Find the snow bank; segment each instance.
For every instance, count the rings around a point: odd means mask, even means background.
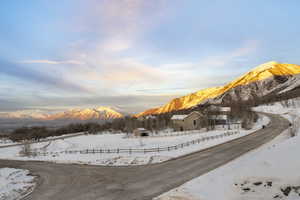
[[[297,152],[300,152],[300,137],[298,136],[275,145],[264,146],[261,150],[249,153],[219,168],[193,180],[157,198],[157,200],[175,200],[178,196],[188,200],[206,200],[219,199],[226,200],[249,199],[253,200],[274,199],[282,199],[291,200],[300,199],[300,177],[298,174],[300,167],[300,161],[297,157]],[[286,188],[292,188],[287,197],[283,192],[288,190],[290,190]]]
[[[34,177],[29,175],[29,171],[27,170],[8,168],[0,168],[0,200],[15,200],[20,199],[32,191],[35,185],[35,179]]]

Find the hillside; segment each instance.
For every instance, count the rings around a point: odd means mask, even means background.
[[[233,100],[239,101],[240,100],[246,100],[253,99],[257,97],[262,97],[276,92],[280,93],[295,89],[300,85],[299,77],[297,76],[300,72],[300,66],[292,64],[285,64],[272,61],[264,64],[260,65],[249,72],[224,86],[205,89],[173,100],[161,107],[150,109],[136,115],[137,117],[152,114],[160,114],[180,110],[191,108],[200,104],[208,102],[213,103],[227,103]]]

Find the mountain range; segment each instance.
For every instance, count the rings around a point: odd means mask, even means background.
[[[244,75],[229,83],[223,86],[204,89],[188,95],[171,100],[170,102],[160,107],[150,109],[136,115],[134,116],[138,117],[147,115],[160,114],[192,108],[199,105],[207,103],[216,104],[227,104],[233,101],[241,102],[259,98],[266,98],[269,96],[283,95],[284,94],[300,88],[300,65],[280,63],[273,61],[262,64],[256,67]]]
[[[101,107],[93,108],[77,109],[73,109],[62,112],[60,112],[52,114],[48,114],[40,110],[31,110],[19,111],[7,113],[0,113],[0,118],[11,119],[28,119],[49,120],[65,120],[63,119],[74,120],[107,120],[112,119],[119,118],[123,117],[123,115],[117,111],[112,108],[108,107],[100,106]]]

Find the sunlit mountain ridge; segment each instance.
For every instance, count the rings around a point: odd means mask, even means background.
[[[168,103],[161,107],[155,108],[150,109],[136,115],[134,116],[138,117],[146,115],[155,114],[160,114],[179,110],[188,109],[193,107],[203,102],[220,96],[226,93],[226,92],[239,86],[249,85],[249,84],[261,81],[272,77],[279,76],[284,76],[295,75],[300,73],[300,66],[293,64],[280,63],[273,61],[271,61],[258,66],[253,69],[244,75],[231,82],[224,86],[219,87],[215,87],[204,89],[188,95],[178,98],[174,99]]]

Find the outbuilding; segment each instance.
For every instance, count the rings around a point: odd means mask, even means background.
[[[145,137],[150,135],[150,131],[145,129],[146,128],[138,128],[134,130],[133,131],[133,135],[137,137]]]
[[[241,122],[239,121],[234,121],[230,120],[228,115],[221,114],[219,115],[210,115],[208,119],[208,129],[213,130],[228,130],[241,129]]]

